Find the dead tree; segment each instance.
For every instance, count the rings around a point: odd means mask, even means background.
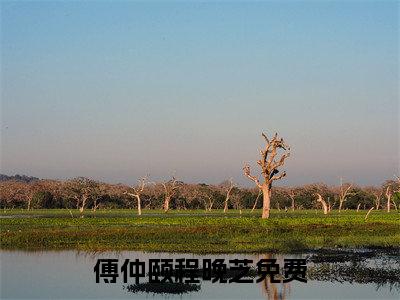
[[[284,165],[285,159],[289,157],[290,153],[289,154],[290,147],[284,143],[283,139],[278,137],[277,132],[270,141],[263,132],[262,135],[266,141],[266,145],[264,150],[260,150],[261,159],[257,161],[258,164],[261,168],[261,173],[264,181],[260,182],[259,177],[251,175],[250,165],[245,164],[243,168],[244,175],[254,182],[258,188],[262,191],[263,195],[263,201],[262,218],[269,218],[270,212],[271,190],[273,181],[278,180],[286,176],[286,172],[279,173],[278,168]],[[279,149],[285,151],[281,156],[279,160],[275,159],[278,154]]]
[[[344,202],[348,199],[345,198],[351,194],[349,192],[352,187],[352,184],[349,184],[346,189],[345,186],[344,188],[342,177],[340,180],[339,203],[339,213],[343,207]]]
[[[262,193],[262,190],[259,190],[259,192],[257,196],[251,211],[252,213],[255,209],[259,198]]]
[[[380,191],[375,191],[373,192],[375,199],[376,210],[378,210],[380,206],[380,200],[383,193],[381,189]]]
[[[390,186],[387,186],[385,194],[387,199],[387,212],[390,212],[391,200],[392,194],[392,190],[391,192]]]
[[[234,193],[231,198],[231,199],[233,206],[234,209],[239,210],[239,213],[242,214],[242,196],[240,193]]]
[[[203,196],[203,200],[205,208],[206,213],[207,212],[211,212],[214,202],[214,199],[209,195],[207,194]]]
[[[328,212],[331,212],[334,207],[337,201],[335,196],[334,198],[334,200],[333,204],[331,204],[329,196],[327,200],[328,202]]]
[[[372,206],[368,211],[366,215],[365,216],[365,221],[366,221],[369,215],[374,208],[374,206]]]
[[[197,187],[192,193],[191,197],[196,198],[202,201],[203,201],[205,210],[207,212],[211,212],[215,201],[215,196],[213,193],[212,187],[204,185],[198,185]]]
[[[167,182],[162,183],[162,184],[164,188],[165,196],[163,206],[164,213],[169,211],[170,202],[173,196],[175,195],[176,191],[178,188],[177,182],[175,177],[171,177],[173,178]]]
[[[322,194],[317,193],[316,195],[318,196],[317,202],[321,203],[322,204],[323,212],[325,215],[328,214],[328,206],[326,202],[321,195]]]
[[[397,180],[397,191],[394,192],[394,196],[395,195],[392,199],[394,206],[397,212],[398,208],[396,204],[395,199],[395,198],[399,198],[400,194],[400,177],[395,175],[395,176]]]
[[[124,193],[132,197],[136,198],[137,202],[138,213],[139,217],[142,213],[141,206],[141,196],[143,193],[146,185],[149,184],[148,179],[148,177],[147,176],[138,180],[139,183],[137,187],[133,187],[131,188],[133,192],[126,192]]]
[[[228,209],[228,203],[230,199],[232,190],[234,188],[234,184],[232,178],[229,180],[229,184],[226,189],[226,195],[224,203],[224,213],[226,213]]]
[[[65,188],[63,192],[66,196],[66,197],[74,199],[76,202],[76,207],[79,211],[82,218],[83,216],[84,210],[86,207],[89,200],[93,200],[98,194],[98,190],[99,184],[93,180],[86,178],[82,177],[78,177],[67,182]]]
[[[293,212],[295,209],[295,191],[294,189],[290,189],[288,193],[289,196],[291,200],[291,208]]]

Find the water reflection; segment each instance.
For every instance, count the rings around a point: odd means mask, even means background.
[[[43,299],[68,298],[113,298],[140,299],[148,295],[156,298],[181,299],[186,296],[195,299],[218,299],[222,298],[239,299],[291,299],[340,298],[365,299],[390,298],[397,299],[400,291],[400,258],[397,252],[372,250],[358,251],[334,251],[330,250],[294,255],[278,255],[274,254],[256,255],[208,255],[204,256],[189,254],[151,253],[127,251],[98,253],[100,252],[56,251],[40,252],[1,251],[1,298],[39,298]],[[123,284],[121,280],[115,284],[96,283],[93,269],[98,258],[117,258],[121,264],[126,259],[138,259],[146,262],[146,268],[151,258],[165,258],[176,259],[181,258],[212,259],[223,258],[227,262],[231,259],[253,259],[253,267],[249,273],[249,277],[254,279],[254,283],[214,283],[210,281],[202,281],[198,284],[173,283],[161,284],[142,282],[138,284]],[[289,283],[272,282],[269,276],[259,283],[255,282],[258,277],[256,263],[261,259],[277,259],[277,263],[282,267],[286,258],[307,258],[307,283],[293,281]],[[227,277],[232,277],[233,273],[228,273]],[[204,271],[199,268],[199,274]]]
[[[290,283],[280,283],[272,282],[271,277],[267,277],[262,281],[261,285],[263,293],[266,299],[271,300],[282,300],[287,299],[287,298],[290,294]],[[278,255],[277,260],[278,264],[282,266],[283,264],[283,257],[279,256]],[[264,256],[265,259],[273,259],[273,256],[270,254]],[[283,280],[282,276],[278,276],[279,280]]]

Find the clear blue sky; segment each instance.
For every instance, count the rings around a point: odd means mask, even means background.
[[[111,182],[134,183],[138,176],[149,174],[156,180],[175,174],[183,181],[217,183],[232,176],[240,184],[251,184],[241,175],[243,162],[250,162],[255,168],[259,150],[263,145],[261,130],[272,135],[276,130],[292,147],[292,155],[286,165],[288,176],[281,184],[299,184],[315,182],[338,183],[340,178],[360,184],[379,184],[399,171],[399,5],[397,1],[311,2],[123,2],[67,1],[39,2],[1,1],[1,173],[10,174],[19,173],[47,178],[64,178],[84,176]]]

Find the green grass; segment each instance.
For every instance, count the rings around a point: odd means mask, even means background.
[[[241,215],[233,209],[226,214],[219,210],[208,213],[201,211],[172,211],[166,214],[160,211],[144,210],[143,215],[138,217],[135,210],[100,210],[96,212],[87,211],[84,218],[79,218],[79,214],[76,210],[72,211],[73,218],[68,210],[9,210],[0,212],[1,217],[0,221],[1,229],[0,235],[1,249],[48,250],[56,250],[71,249],[92,251],[121,250],[161,251],[170,252],[215,253],[276,252],[295,252],[309,249],[339,247],[349,248],[358,247],[391,247],[400,248],[400,214],[396,212],[372,211],[366,222],[364,218],[366,211],[351,211],[335,212],[325,217],[320,211],[308,210],[289,212],[272,210],[270,219],[262,221],[260,210],[253,213],[245,209]]]

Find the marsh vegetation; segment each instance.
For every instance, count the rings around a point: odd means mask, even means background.
[[[400,248],[400,216],[397,212],[375,211],[365,221],[364,212],[352,210],[339,212],[335,211],[325,216],[320,210],[271,211],[272,218],[265,220],[260,218],[261,210],[243,210],[241,214],[234,209],[225,214],[222,209],[209,212],[201,210],[172,211],[166,215],[163,210],[143,210],[142,216],[138,216],[130,210],[103,209],[87,212],[84,218],[72,217],[67,209],[51,210],[14,210],[1,213],[0,226],[1,224],[1,249],[23,249],[28,250],[69,249],[99,251],[110,250],[133,250],[200,253],[293,252],[319,248],[336,247],[373,247]]]

